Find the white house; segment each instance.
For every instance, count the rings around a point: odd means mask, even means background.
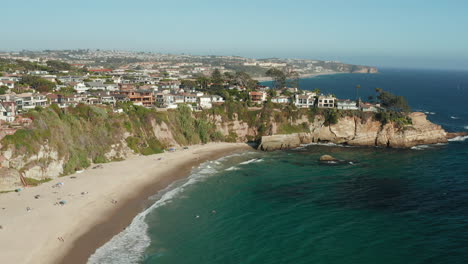
[[[0,86],[7,86],[9,90],[10,89],[13,89],[15,86],[15,82],[13,81],[5,80],[1,80],[0,82]]]
[[[198,97],[198,103],[200,107],[200,108],[204,109],[208,109],[212,108],[212,104],[211,97],[209,96],[200,96],[202,97]]]
[[[224,103],[224,98],[218,95],[212,95],[211,98],[211,102],[214,103]]]
[[[89,86],[88,88],[84,83],[80,82],[81,83],[77,83],[73,88],[78,92],[76,93],[84,93],[89,90]]]
[[[278,97],[273,97],[271,100],[271,102],[281,104],[287,104],[291,102],[291,98],[287,96],[276,96]]]
[[[46,96],[45,95],[29,93],[24,93],[16,95],[16,100],[17,108],[20,109],[26,110],[33,109],[37,106],[45,107],[48,106],[48,100]]]
[[[318,101],[317,106],[320,108],[334,108],[335,106],[336,98],[330,95],[324,96],[326,95],[320,95],[318,98],[317,103]]]
[[[378,107],[375,105],[368,103],[361,103],[360,106],[361,111],[366,112],[378,112]]]
[[[358,109],[356,101],[353,101],[348,99],[346,100],[337,100],[337,109],[344,110],[358,110]]]
[[[197,98],[196,94],[185,94],[184,97],[184,102],[188,104],[195,103],[197,102]]]
[[[294,97],[294,103],[297,107],[302,108],[309,108],[314,106],[315,102],[315,94],[311,93],[313,94],[302,94],[304,95],[296,94]]]

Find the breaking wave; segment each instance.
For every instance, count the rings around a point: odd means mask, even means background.
[[[461,118],[454,116],[450,116],[451,119],[455,119],[456,120]]]
[[[412,150],[423,150],[435,148],[435,147],[447,145],[446,143],[437,143],[437,144],[421,145],[419,145],[411,147]]]
[[[264,159],[255,158],[254,159],[250,159],[250,160],[239,163],[239,164],[243,165],[247,164],[254,163],[262,162],[263,160]]]
[[[464,140],[468,139],[468,136],[458,136],[451,139],[448,139],[448,141],[453,141],[451,142],[458,141],[466,141]]]

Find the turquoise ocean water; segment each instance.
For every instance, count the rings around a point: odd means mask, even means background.
[[[233,155],[203,164],[192,173],[190,177],[176,183],[152,197],[154,205],[136,217],[132,224],[95,253],[88,263],[345,263],[468,263],[468,142],[462,137],[446,144],[402,150],[365,147],[345,147],[333,145],[311,145],[292,150],[265,153],[253,151]],[[355,98],[355,85],[361,85],[360,96],[365,98],[379,87],[407,97],[414,109],[428,113],[429,119],[450,131],[468,131],[468,72],[397,70],[383,70],[381,74],[371,75],[348,74],[324,76],[301,80],[301,89],[319,88],[343,98]],[[338,166],[320,166],[316,160],[323,154],[331,154],[339,158],[360,161],[354,165]]]

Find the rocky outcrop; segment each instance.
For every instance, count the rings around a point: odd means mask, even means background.
[[[302,144],[305,144],[311,141],[310,134],[306,133],[294,133],[296,134],[280,135],[264,136],[260,145],[259,144],[259,149],[266,151],[285,149],[288,149],[298,147]]]
[[[358,117],[342,117],[336,125],[326,126],[320,116],[315,118],[314,122],[310,123],[310,133],[300,133],[288,135],[281,135],[263,136],[261,140],[260,149],[265,150],[272,150],[296,147],[302,144],[307,144],[315,142],[328,142],[359,146],[376,146],[398,148],[409,148],[417,145],[428,144],[443,143],[447,142],[447,132],[440,126],[432,123],[426,119],[426,114],[416,112],[409,115],[412,120],[412,125],[400,127],[392,123],[383,125],[378,121],[373,120],[372,118],[362,119]]]

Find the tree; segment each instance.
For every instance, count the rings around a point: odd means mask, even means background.
[[[20,83],[26,85],[27,85],[39,92],[52,92],[55,87],[55,83],[47,80],[43,78],[36,76],[26,75],[28,76],[23,76]]]
[[[47,66],[50,68],[50,71],[70,71],[72,68],[70,64],[63,62],[54,60],[50,60],[46,62]]]
[[[1,86],[0,87],[0,94],[2,95],[6,93],[9,89],[7,86],[3,85]]]
[[[201,75],[203,76],[199,76],[196,80],[197,85],[202,89],[205,89],[205,91],[208,87],[209,81],[210,81],[208,77]]]
[[[406,100],[403,96],[398,96],[384,90],[380,88],[376,88],[376,92],[378,93],[377,99],[379,100],[381,105],[391,111],[400,112],[408,112],[411,110]]]
[[[236,72],[234,78],[234,82],[235,84],[240,86],[245,87],[250,90],[255,89],[258,84],[258,81],[252,79],[250,75],[245,72],[241,71],[242,72]]]
[[[212,73],[211,77],[213,85],[216,87],[220,87],[223,86],[224,80],[220,71],[218,70],[220,69],[215,69]]]
[[[317,94],[318,96],[321,92],[321,90],[317,88],[315,88],[312,92]]]
[[[184,80],[181,81],[181,87],[184,88],[193,88],[197,86],[197,82],[196,81],[184,79]]]
[[[356,100],[360,99],[359,98],[359,91],[361,87],[360,85],[356,85]]]
[[[288,87],[299,88],[299,84],[300,76],[297,72],[291,69],[290,69],[287,74],[287,83]]]
[[[281,89],[285,87],[286,85],[286,75],[283,71],[276,68],[270,68],[266,73],[267,76],[272,78],[273,80],[273,85],[275,89]]]

